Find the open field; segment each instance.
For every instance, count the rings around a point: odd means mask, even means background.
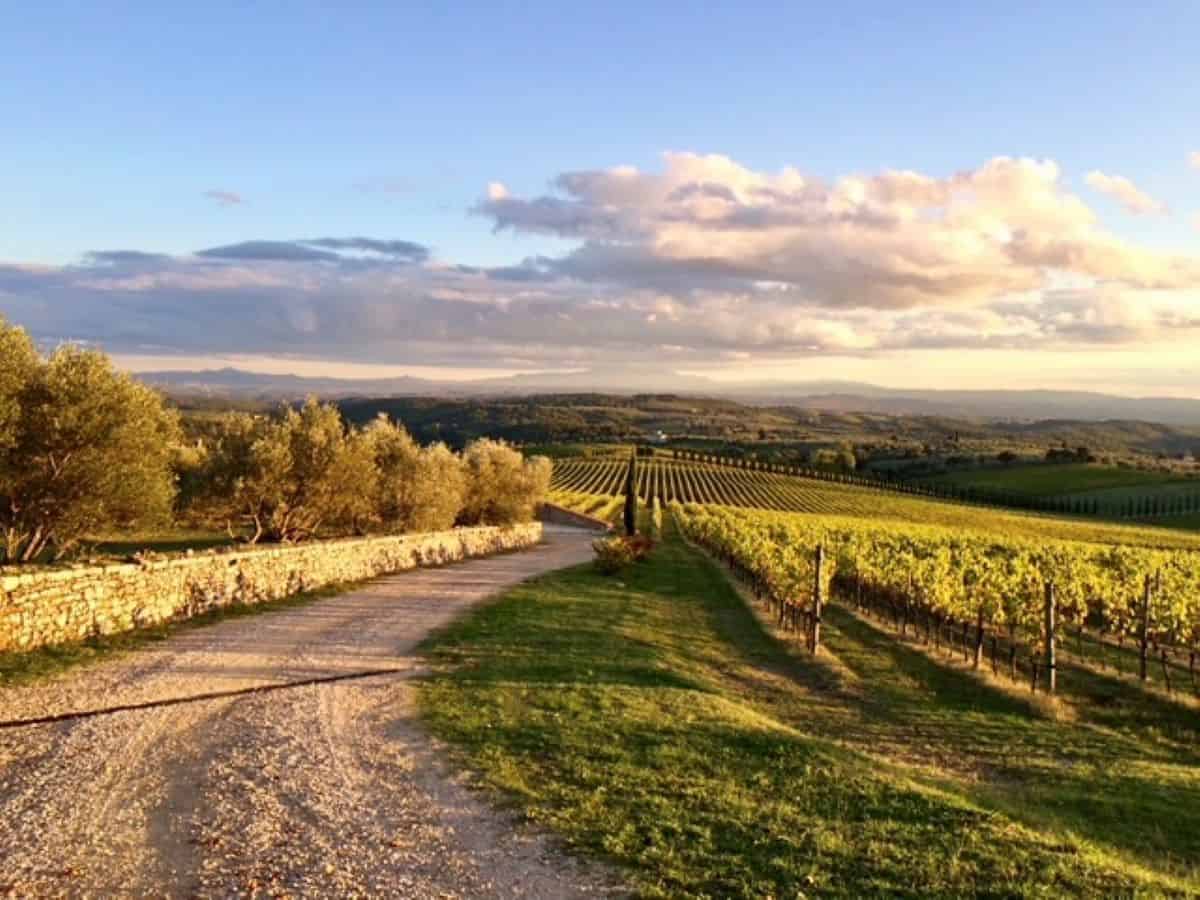
[[[771,635],[713,563],[685,545],[671,531],[650,560],[613,579],[582,567],[529,581],[436,636],[425,649],[441,669],[421,687],[421,703],[428,721],[490,789],[561,835],[571,847],[621,863],[646,896],[1075,896],[1186,895],[1200,891],[1200,720],[1193,709],[1148,694],[1130,682],[1098,676],[1102,694],[1070,696],[1048,709],[1019,692],[986,681],[835,605],[826,616],[825,650],[815,659]]]
[[[1159,471],[1151,471],[1085,464],[1041,464],[1035,465],[981,469],[948,474],[925,480],[925,484],[1017,494],[1022,496],[1060,499],[1094,506],[1098,513],[1147,520],[1162,518],[1162,524],[1172,527],[1188,527],[1183,523],[1168,521],[1176,517],[1187,520],[1200,505],[1200,479]]]
[[[712,464],[656,459],[639,461],[639,493],[645,499],[655,494],[667,501],[708,503],[796,512],[851,516],[997,531],[1034,538],[1049,537],[1094,542],[1148,546],[1200,548],[1200,536],[1183,530],[1023,513],[925,498],[874,488]],[[590,512],[603,506],[590,497],[616,497],[622,490],[626,461],[570,459],[556,463],[552,485],[556,502]]]

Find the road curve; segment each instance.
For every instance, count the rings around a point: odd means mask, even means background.
[[[0,896],[73,897],[570,897],[610,893],[612,881],[555,853],[545,840],[490,809],[444,770],[430,741],[413,721],[411,676],[419,669],[413,650],[428,633],[494,593],[533,575],[588,559],[592,534],[548,526],[545,542],[532,550],[381,578],[348,593],[306,605],[182,632],[160,645],[43,683],[0,690],[0,719],[8,721],[115,707],[141,708],[0,730]],[[387,674],[257,692],[250,688],[320,679],[379,669]],[[214,699],[185,699],[213,693],[225,694]]]

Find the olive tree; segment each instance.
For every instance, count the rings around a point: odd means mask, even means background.
[[[458,520],[464,524],[508,524],[530,520],[549,489],[552,467],[549,460],[541,456],[528,459],[505,443],[488,439],[478,439],[464,449],[463,460],[467,475],[467,490],[463,510]]]
[[[291,543],[315,537],[320,533],[363,532],[374,519],[378,476],[370,443],[361,432],[347,432],[337,408],[311,398],[299,409],[289,408],[279,419],[256,419],[240,413],[224,418],[201,476],[204,497],[197,502],[217,515],[224,515],[232,532],[235,521],[245,527],[251,544],[264,539]]]
[[[0,562],[30,562],[48,555],[61,558],[90,534],[117,527],[152,526],[169,520],[175,489],[171,461],[180,439],[177,416],[165,407],[159,394],[115,369],[104,354],[66,345],[42,360],[23,333],[0,321],[0,486]]]
[[[265,418],[239,412],[223,414],[211,424],[203,442],[202,456],[198,465],[182,474],[181,481],[181,499],[188,515],[212,525],[224,524],[232,536],[236,536],[234,522],[251,527],[253,543],[263,535],[269,514],[267,491],[256,491],[255,466],[253,453],[256,442],[265,434],[267,424]]]
[[[376,507],[379,520],[386,530],[401,532],[421,532],[447,529],[453,526],[462,508],[466,493],[467,481],[462,460],[442,443],[420,447],[404,428],[382,416],[367,427],[363,436],[371,448],[374,463],[378,473]]]

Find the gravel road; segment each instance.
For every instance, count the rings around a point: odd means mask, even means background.
[[[611,875],[562,857],[547,840],[490,808],[445,769],[436,748],[413,720],[411,676],[420,666],[412,651],[423,636],[499,590],[538,573],[586,560],[592,535],[548,526],[545,543],[529,551],[381,578],[357,590],[311,604],[182,632],[160,645],[49,681],[0,691],[0,719],[9,720],[160,701],[378,669],[401,670],[371,677],[165,705],[0,731],[0,896],[41,897],[566,897],[608,895],[617,891]]]

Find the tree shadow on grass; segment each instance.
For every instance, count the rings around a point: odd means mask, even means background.
[[[1037,827],[1054,826],[1139,857],[1153,866],[1166,858],[1193,874],[1200,855],[1200,776],[1181,767],[1195,758],[1190,752],[1183,759],[1133,731],[1099,727],[1086,714],[1073,721],[1054,721],[1038,714],[1033,704],[903,643],[879,627],[842,609],[830,608],[829,646],[843,661],[874,686],[871,712],[858,733],[845,735],[851,743],[929,758],[950,771],[974,776],[960,787],[971,797]]]
[[[450,665],[454,676],[434,674],[423,689],[436,730],[476,756],[491,780],[574,841],[654,874],[656,893],[749,896],[794,892],[910,895],[1021,894],[1020,878],[1030,886],[1067,885],[1086,895],[1130,894],[1122,876],[1069,841],[1011,826],[1013,821],[1080,836],[1161,871],[1192,854],[1200,825],[1200,802],[1188,773],[1138,768],[1145,746],[1134,737],[1083,723],[1051,722],[1027,700],[934,659],[842,609],[830,608],[826,640],[842,671],[772,635],[712,563],[669,537],[652,561],[613,580],[579,567],[525,583],[442,632],[426,646],[435,661]],[[1186,807],[1171,809],[1168,799],[1176,789]]]
[[[1036,884],[1065,884],[1059,895],[1097,896],[1131,892],[1132,885],[1120,871],[1079,858],[1074,848],[1025,830],[950,794],[924,788],[902,777],[875,771],[867,759],[775,723],[717,695],[698,695],[664,689],[596,700],[595,694],[622,690],[614,685],[571,685],[535,711],[515,704],[501,711],[505,699],[488,694],[470,698],[480,718],[451,722],[455,742],[490,756],[494,785],[524,796],[533,818],[564,831],[570,843],[613,858],[653,879],[655,896],[791,896],[810,893],[862,896],[1013,896]],[[617,716],[605,705],[626,702]]]
[[[1200,778],[1144,763],[1188,764],[1195,760],[1195,750],[1185,745],[1163,746],[1163,731],[1182,737],[1191,734],[1191,711],[1117,679],[1089,673],[1078,682],[1121,699],[1119,704],[1085,710],[1075,721],[1054,721],[1035,700],[992,684],[957,665],[935,658],[873,623],[835,605],[826,608],[825,648],[854,676],[862,691],[845,691],[829,666],[768,631],[711,561],[704,562],[729,590],[707,606],[711,622],[747,664],[770,669],[801,686],[810,697],[799,704],[784,691],[758,688],[756,699],[768,703],[777,716],[809,732],[913,769],[943,784],[949,775],[951,789],[1031,825],[1067,830],[1155,865],[1167,859],[1173,868],[1193,874],[1200,832]]]

